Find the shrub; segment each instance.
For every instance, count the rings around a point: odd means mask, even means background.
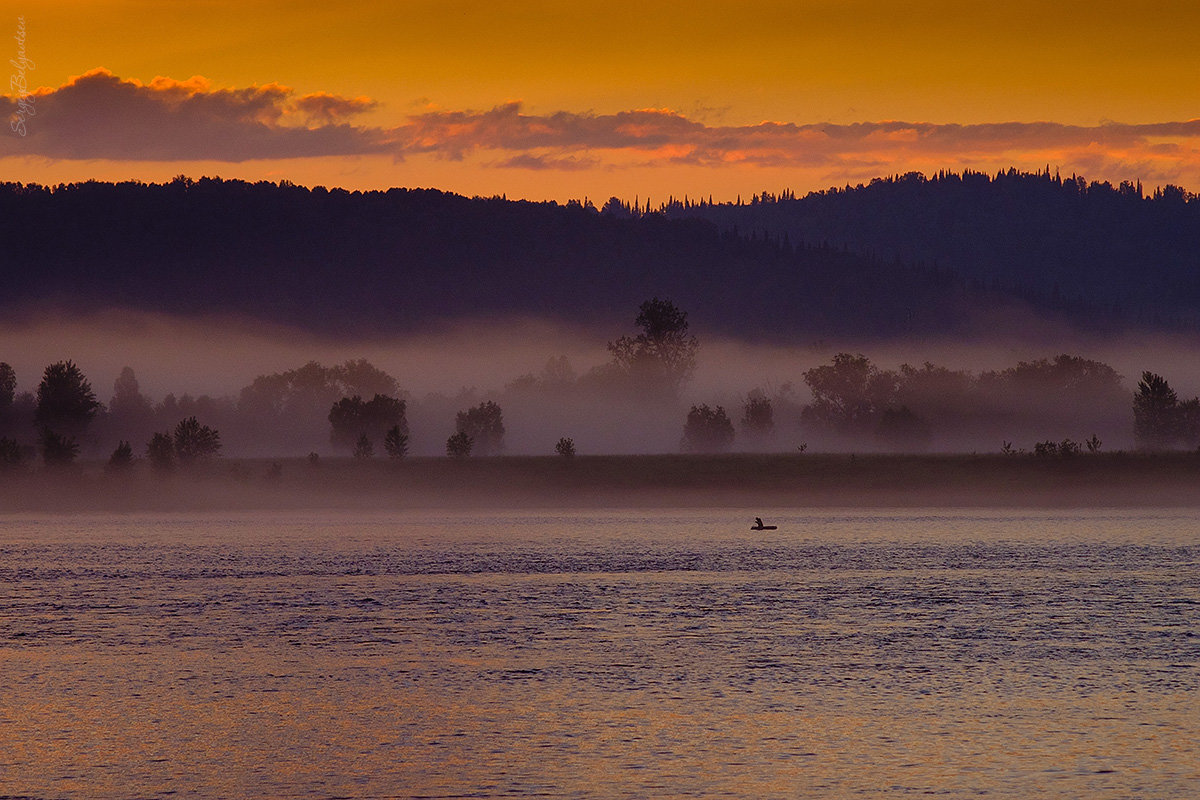
[[[1056,457],[1059,455],[1059,447],[1057,443],[1053,441],[1048,440],[1041,442],[1035,443],[1034,450],[1035,456],[1043,458]]]
[[[470,456],[474,442],[473,439],[464,432],[460,431],[452,435],[447,439],[446,448],[447,455],[452,458],[462,459]]]
[[[1079,454],[1081,450],[1081,445],[1068,438],[1056,443],[1049,440],[1041,442],[1035,444],[1034,453],[1036,457],[1051,458],[1055,457],[1062,458],[1068,458]]]
[[[384,438],[384,449],[390,459],[401,459],[407,454],[409,437],[407,432],[403,431],[399,425],[395,425],[387,431]]]

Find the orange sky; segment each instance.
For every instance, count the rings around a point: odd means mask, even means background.
[[[142,0],[68,0],[64,2],[0,2],[11,80],[5,108],[11,123],[24,122],[24,137],[8,126],[0,143],[3,179],[52,183],[90,178],[164,180],[181,173],[367,188],[430,186],[465,193],[546,199],[710,195],[720,199],[788,188],[801,192],[910,170],[1052,168],[1101,180],[1180,184],[1200,191],[1200,125],[1195,100],[1200,91],[1200,4],[1193,2],[1010,2],[825,0],[574,4],[523,0],[327,3],[206,0],[176,4]],[[29,93],[20,106],[22,75]]]

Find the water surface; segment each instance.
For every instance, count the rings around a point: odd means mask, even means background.
[[[831,798],[928,796],[1189,798],[1200,784],[1200,517],[1193,512],[890,511],[746,514],[725,510],[465,514],[8,516],[0,519],[0,793],[40,798],[211,797],[637,797]],[[754,514],[780,526],[778,532],[749,532]]]

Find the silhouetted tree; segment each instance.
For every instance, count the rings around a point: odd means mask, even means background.
[[[398,426],[400,434],[407,437],[409,432],[406,414],[406,401],[377,393],[370,401],[364,401],[357,395],[339,400],[329,411],[328,419],[332,427],[331,440],[335,445],[353,447],[363,435],[377,439],[386,437],[387,430]]]
[[[374,447],[369,437],[364,433],[361,434],[356,442],[353,454],[354,458],[360,460],[371,459],[374,455]]]
[[[115,436],[120,440],[128,440],[149,436],[160,421],[155,415],[154,406],[148,398],[141,393],[138,381],[134,372],[130,367],[126,366],[114,382],[113,391],[106,414],[100,417],[102,436]],[[162,421],[177,419],[181,416],[176,408],[174,413],[165,417]]]
[[[79,452],[79,446],[73,438],[59,433],[47,427],[43,427],[40,432],[39,441],[42,449],[43,461],[48,467],[59,467],[68,465],[74,462]]]
[[[1134,433],[1138,447],[1146,449],[1162,449],[1170,447],[1177,439],[1180,433],[1179,428],[1178,397],[1164,377],[1145,370],[1133,399]]]
[[[1108,403],[1124,403],[1127,395],[1121,384],[1121,376],[1109,365],[1093,360],[1061,353],[1052,359],[1040,359],[1028,362],[1019,362],[1016,366],[997,372],[987,372],[980,376],[981,390],[992,395],[1001,395],[1004,403],[1031,403],[1041,406],[1048,400],[1061,404],[1096,406]]]
[[[297,418],[323,413],[340,398],[356,396],[399,396],[399,388],[395,379],[363,359],[331,367],[312,361],[298,368],[275,374],[259,376],[248,386],[242,389],[238,404],[239,411],[251,415],[276,419]]]
[[[90,384],[76,365],[70,360],[49,365],[46,369],[37,391],[37,403],[34,420],[39,428],[57,431],[70,439],[83,434],[101,406],[97,400]]]
[[[681,446],[683,450],[691,452],[715,452],[727,450],[733,442],[735,435],[733,425],[724,408],[718,405],[715,409],[703,404],[698,406],[694,405],[690,408],[684,428]]]
[[[114,382],[114,393],[109,404],[109,414],[115,417],[126,417],[132,420],[140,420],[150,418],[154,408],[148,398],[141,394],[139,383],[132,368],[125,366],[119,376]]]
[[[774,417],[772,403],[762,390],[755,388],[749,393],[743,405],[743,415],[740,422],[743,433],[752,437],[767,437],[774,431]]]
[[[656,297],[641,304],[635,323],[643,332],[634,337],[623,336],[607,345],[616,365],[628,375],[637,388],[654,393],[665,393],[675,394],[683,383],[690,379],[694,371],[699,344],[697,338],[688,334],[687,314],[668,301]]]
[[[164,473],[172,471],[175,465],[175,451],[172,437],[166,433],[154,433],[147,445],[147,456],[152,468],[157,472]]]
[[[893,404],[899,378],[894,373],[879,370],[865,356],[840,353],[834,356],[831,364],[809,369],[802,375],[813,396],[813,402],[802,410],[802,418],[805,422],[823,424],[841,432],[861,432],[874,429],[883,410]]]
[[[107,466],[107,470],[111,472],[122,472],[127,470],[132,467],[134,459],[132,448],[129,442],[125,441],[120,441],[117,448],[113,452],[110,457]]]
[[[401,392],[395,379],[363,359],[332,366],[325,366],[313,360],[297,368],[278,373],[261,375],[241,390],[237,403],[237,417],[246,430],[239,430],[239,439],[249,445],[278,447],[282,444],[300,454],[311,451],[314,436],[322,426],[329,424],[328,415],[332,406],[342,398],[354,397],[371,398],[376,395],[399,397]],[[351,451],[360,431],[355,431],[339,440],[338,447]],[[367,432],[378,441],[389,424]]]
[[[409,437],[407,433],[401,430],[400,425],[395,425],[388,430],[384,438],[384,449],[390,459],[400,459],[405,457],[408,451],[408,443]]]
[[[446,444],[446,452],[449,457],[458,459],[465,458],[471,455],[474,442],[468,434],[462,431],[459,431],[449,437]]]
[[[188,417],[178,423],[173,432],[174,455],[182,465],[187,466],[199,461],[208,460],[217,456],[222,446],[219,433],[208,426],[200,424],[196,417]]]
[[[503,440],[506,430],[503,422],[501,406],[492,401],[485,401],[467,410],[458,412],[456,416],[456,431],[467,435],[471,440],[479,455],[485,456],[497,454],[503,450],[504,444]]]
[[[394,378],[365,359],[348,360],[340,365],[330,369],[331,379],[342,387],[343,395],[382,395],[394,397],[400,395],[400,387]]]
[[[564,458],[570,459],[574,457],[576,453],[575,445],[572,438],[566,437],[562,437],[557,443],[555,447],[556,453]]]

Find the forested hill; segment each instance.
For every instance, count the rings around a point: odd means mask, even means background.
[[[1193,219],[1196,205],[1173,199],[1145,201],[1119,193],[1071,192],[1048,180],[1011,182],[965,179],[932,183],[941,192],[956,186],[959,202],[922,209],[929,183],[903,181],[792,200],[632,214],[611,202],[602,213],[590,205],[541,203],[463,197],[426,189],[363,193],[262,183],[181,178],[166,184],[88,182],[51,188],[17,184],[0,185],[1,310],[9,318],[52,310],[139,309],[186,314],[230,312],[334,334],[404,332],[449,319],[532,315],[582,323],[625,324],[640,302],[654,295],[668,297],[690,314],[696,330],[752,337],[870,337],[967,331],[1020,302],[1088,327],[1120,322],[1095,299],[1113,296],[1103,281],[1126,285],[1152,271],[1142,232],[1157,226],[1170,234],[1158,250],[1182,262],[1180,219]],[[1052,293],[1041,271],[1028,267],[1026,253],[1035,249],[1041,259],[1070,256],[1055,272],[1073,276],[1099,247],[1089,239],[1102,222],[1113,253],[1093,267],[1090,291]],[[1066,210],[1049,220],[1022,211],[1024,200],[1012,194],[1048,195]],[[1195,293],[1195,275],[1155,285],[1181,309]],[[963,278],[986,274],[991,266],[1008,265],[996,289]],[[922,241],[910,228],[945,232],[956,245]],[[1058,232],[1029,238],[1015,221],[1019,212],[1038,231]],[[981,223],[998,206],[1009,210],[1009,223]],[[959,253],[987,255],[980,266]],[[1018,241],[995,242],[1001,230]],[[1135,230],[1132,248],[1120,231]],[[755,228],[788,232],[763,236]],[[1114,210],[1095,218],[1106,202]],[[931,220],[917,225],[918,211]]]
[[[1081,177],[1010,171],[991,176],[979,173],[942,173],[929,178],[917,173],[873,180],[870,184],[812,193],[804,197],[761,195],[744,202],[722,204],[673,202],[663,210],[670,218],[704,218],[728,230],[768,232],[796,244],[822,243],[875,257],[936,265],[973,284],[1026,292],[1068,304],[1077,299],[1139,325],[1195,328],[1200,317],[1200,199],[1172,185],[1145,194],[1139,184],[1090,183]]]

